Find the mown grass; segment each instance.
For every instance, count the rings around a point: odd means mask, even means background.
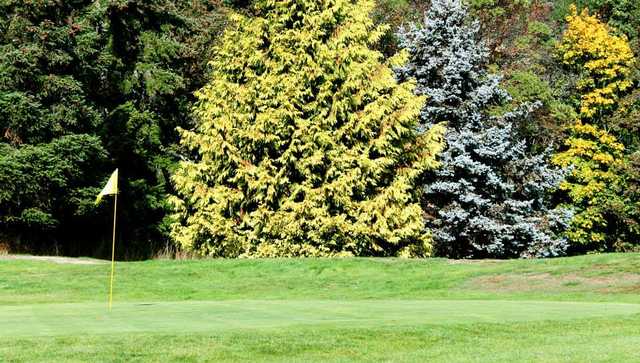
[[[640,254],[604,254],[597,255],[545,260],[472,261],[380,259],[198,260],[174,261],[158,260],[139,262],[118,263],[116,269],[115,292],[116,300],[134,301],[214,300],[235,299],[386,299],[520,299],[572,301],[606,301],[640,303],[638,278],[640,274]],[[99,302],[105,299],[108,275],[110,266],[105,264],[89,265],[60,264],[20,260],[0,261],[0,304]],[[589,284],[560,286],[533,279],[528,282],[526,278],[543,274],[571,281],[577,277],[594,280],[610,278],[610,284],[593,288]],[[496,286],[490,279],[513,277],[521,280],[519,286]]]
[[[108,314],[105,310],[108,264],[80,265],[18,260],[0,260],[0,357],[0,361],[267,361],[382,361],[503,362],[521,361],[544,362],[621,362],[640,361],[640,315],[634,304],[624,311],[612,311],[621,303],[640,304],[640,254],[607,254],[548,260],[474,261],[375,259],[336,259],[152,261],[117,264],[114,312]],[[585,309],[569,302],[598,302]]]

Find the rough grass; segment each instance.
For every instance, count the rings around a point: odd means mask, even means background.
[[[153,261],[117,264],[114,312],[106,313],[107,264],[68,264],[24,259],[0,260],[0,361],[248,361],[321,361],[564,362],[605,362],[640,361],[640,295],[640,254],[612,254],[548,260],[472,261],[377,259],[341,259]]]

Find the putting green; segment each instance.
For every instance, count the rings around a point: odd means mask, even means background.
[[[618,315],[640,314],[640,305],[634,304],[475,300],[369,300],[347,301],[319,300],[242,300],[238,301],[203,301],[138,303],[128,302],[115,303],[112,313],[107,313],[105,304],[88,303],[78,304],[40,304],[17,306],[0,306],[0,336],[37,336],[110,334],[128,332],[164,332],[168,333],[213,332],[234,330],[280,328],[299,325],[314,325],[326,327],[358,327],[411,325],[485,323],[500,323],[545,320],[585,319]]]

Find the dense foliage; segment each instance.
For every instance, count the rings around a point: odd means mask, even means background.
[[[638,199],[632,185],[637,174],[636,165],[632,161],[636,156],[627,156],[624,144],[617,139],[616,132],[630,142],[633,149],[633,127],[626,127],[618,122],[628,123],[634,104],[620,100],[634,85],[632,68],[636,62],[625,35],[615,36],[613,30],[594,16],[590,16],[586,8],[579,14],[573,5],[567,19],[568,25],[558,45],[563,62],[579,75],[575,95],[580,99],[577,107],[582,120],[572,127],[564,146],[553,160],[559,165],[573,168],[571,173],[562,186],[569,202],[577,212],[567,233],[575,251],[604,251],[633,249],[638,242],[639,232],[637,219]]]
[[[563,220],[547,210],[548,191],[557,186],[563,175],[548,164],[548,154],[530,155],[524,141],[519,138],[515,124],[528,121],[532,105],[521,105],[517,111],[491,117],[488,113],[489,106],[508,100],[508,94],[498,86],[498,78],[486,72],[487,51],[483,44],[477,42],[479,26],[478,22],[469,22],[466,9],[459,0],[434,0],[423,24],[400,32],[401,43],[411,53],[410,62],[398,70],[401,79],[416,77],[418,84],[417,93],[428,97],[421,115],[421,125],[428,127],[435,122],[447,122],[447,147],[441,156],[442,166],[427,178],[423,203],[427,224],[433,231],[437,254],[449,257],[487,257],[554,256],[564,253],[566,246],[562,238],[556,237],[550,227]]]
[[[435,155],[441,150],[442,126],[434,126],[419,135],[414,131],[424,99],[413,94],[413,82],[396,83],[391,67],[382,62],[382,54],[372,48],[384,32],[369,18],[374,3],[370,0],[323,2],[309,1],[254,1],[252,18],[236,15],[215,51],[210,82],[198,92],[197,128],[182,132],[182,143],[195,153],[194,159],[182,162],[174,178],[179,197],[173,200],[180,213],[172,235],[183,248],[214,256],[315,256],[341,254],[389,256],[399,255],[425,256],[430,254],[430,240],[423,227],[420,208],[416,195],[416,183],[424,172],[437,166]],[[388,60],[389,64],[401,63],[402,55]]]
[[[572,13],[567,17],[568,27],[563,34],[559,47],[564,64],[578,67],[580,76],[576,86],[580,94],[580,115],[584,118],[590,119],[600,117],[615,107],[618,103],[619,96],[629,89],[633,83],[629,78],[634,60],[633,54],[625,36],[617,36],[612,34],[606,25],[601,22],[594,16],[589,15],[588,9],[584,9],[579,15],[574,5],[572,7]]]
[[[96,207],[92,202],[114,167],[122,171],[118,255],[127,258],[148,257],[162,248],[179,248],[215,256],[374,255],[428,255],[433,241],[436,254],[457,257],[549,256],[600,251],[640,250],[640,70],[635,56],[640,50],[640,2],[635,0],[329,0],[105,0],[36,1],[0,0],[0,243],[16,251],[103,256],[109,254],[111,202]]]
[[[596,13],[610,25],[614,29],[619,33],[627,35],[630,39],[637,39],[640,34],[640,2],[633,0],[578,0],[577,3],[580,7],[590,9]]]
[[[567,234],[571,241],[578,244],[584,245],[589,249],[606,250],[609,241],[613,234],[607,233],[614,217],[611,212],[612,207],[620,203],[621,193],[624,186],[618,171],[623,161],[624,146],[616,141],[615,137],[593,125],[578,123],[573,128],[573,135],[566,140],[567,150],[555,155],[554,162],[565,167],[572,167],[571,175],[562,183],[561,189],[566,190],[577,212]]]
[[[0,1],[0,149],[0,238],[9,240],[16,249],[50,251],[56,250],[66,254],[101,254],[100,241],[109,233],[107,208],[97,210],[90,205],[102,183],[114,167],[118,166],[123,174],[121,206],[121,239],[125,241],[127,254],[145,256],[163,240],[163,220],[166,209],[167,177],[176,158],[171,150],[177,139],[175,126],[188,124],[193,90],[201,86],[209,45],[214,39],[221,20],[215,5],[207,1],[86,1],[61,2],[47,1],[29,2]]]

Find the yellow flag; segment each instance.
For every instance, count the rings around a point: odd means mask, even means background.
[[[118,194],[118,169],[116,169],[112,174],[107,183],[103,189],[99,194],[96,199],[95,203],[98,204],[101,200],[103,196],[107,195],[111,195]]]

